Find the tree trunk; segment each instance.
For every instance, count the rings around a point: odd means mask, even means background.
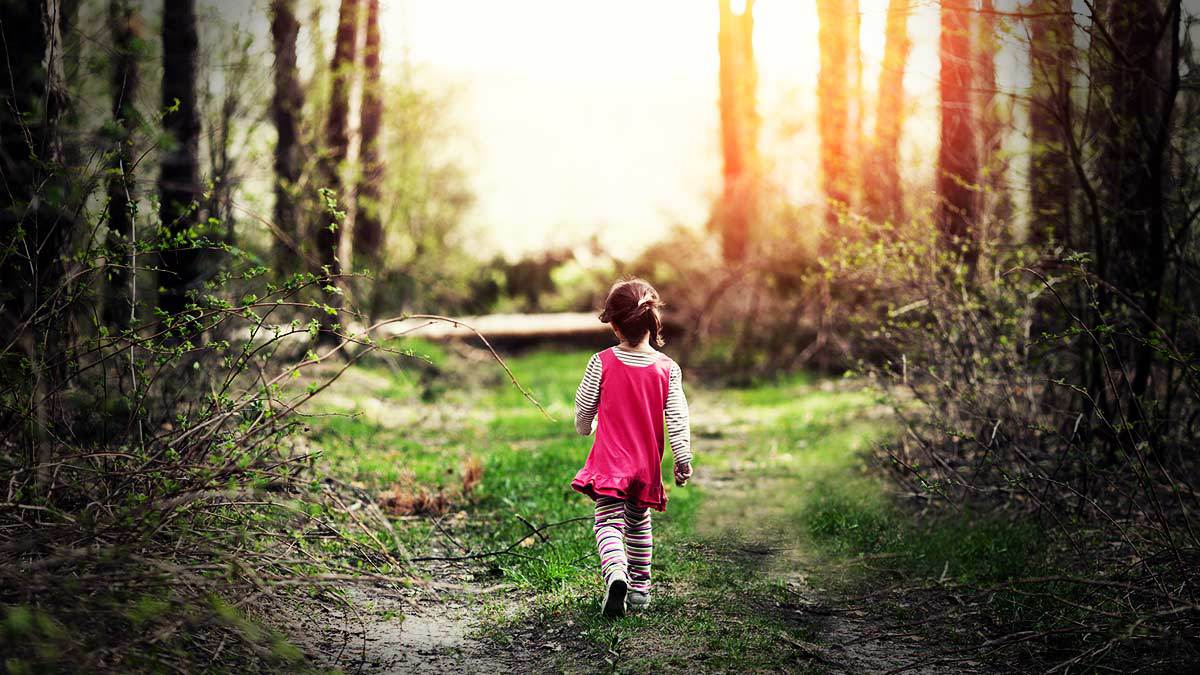
[[[817,124],[821,133],[821,183],[826,199],[826,211],[827,239],[838,225],[839,213],[851,205],[853,197],[853,182],[856,177],[851,167],[854,155],[854,132],[858,124],[854,120],[854,81],[858,67],[858,0],[817,0],[817,37],[821,50],[821,72],[817,74]]]
[[[275,263],[278,269],[286,273],[293,271],[301,256],[303,200],[299,190],[304,159],[301,142],[301,119],[304,94],[300,83],[297,62],[297,38],[300,26],[295,13],[297,0],[272,0],[270,6],[274,61],[274,92],[270,110],[277,135],[274,157],[275,182],[273,220],[277,230],[274,241]]]
[[[170,237],[162,243],[161,262],[158,278],[160,308],[173,316],[181,314],[188,303],[188,291],[196,288],[201,280],[202,252],[195,240],[199,223],[196,204],[202,192],[198,168],[200,123],[197,95],[197,74],[198,42],[196,22],[195,0],[164,0],[162,21],[163,71],[161,92],[164,111],[163,129],[169,145],[162,153],[161,170],[158,185],[162,226]]]
[[[1077,247],[1079,243],[1072,235],[1071,216],[1074,175],[1067,149],[1067,134],[1072,133],[1071,72],[1073,53],[1074,22],[1070,0],[1032,0],[1027,6],[1028,13],[1035,15],[1028,20],[1032,85],[1030,97],[1030,142],[1031,146],[1030,185],[1031,216],[1028,241],[1039,246],[1054,242]]]
[[[340,205],[349,203],[342,178],[343,164],[347,157],[349,145],[349,109],[356,49],[359,12],[359,0],[341,0],[333,57],[331,64],[331,83],[330,100],[325,132],[325,150],[322,163],[323,187],[330,189]],[[344,257],[339,252],[341,223],[331,223],[327,213],[323,213],[317,229],[316,237],[319,260],[333,275],[341,272],[340,262]]]
[[[1109,280],[1120,288],[1133,292],[1142,291],[1151,271],[1141,267],[1148,256],[1148,228],[1152,200],[1161,187],[1152,183],[1155,171],[1151,164],[1152,140],[1148,133],[1154,126],[1161,104],[1159,73],[1159,44],[1157,32],[1160,17],[1155,3],[1137,2],[1111,2],[1104,18],[1107,35],[1112,37],[1108,49],[1105,78],[1108,89],[1110,132],[1100,142],[1100,191],[1108,215],[1108,234],[1113,244],[1112,269]]]
[[[328,115],[325,132],[326,142],[321,164],[322,187],[327,189],[325,203],[320,211],[314,238],[322,274],[341,275],[346,264],[352,259],[352,237],[346,233],[352,226],[351,210],[355,204],[342,178],[350,143],[349,116],[350,100],[356,56],[359,24],[359,0],[341,0],[333,57],[331,64],[331,89]],[[336,339],[332,325],[338,323],[338,317],[323,313],[321,341],[327,343]],[[343,307],[343,296],[334,293],[328,300],[330,307],[339,308]],[[345,292],[346,285],[340,281],[335,284]]]
[[[941,69],[939,85],[940,99],[940,144],[937,169],[938,225],[945,247],[961,257],[972,268],[977,256],[975,229],[977,210],[976,184],[979,170],[977,119],[973,115],[972,94],[974,65],[972,61],[970,0],[943,0],[941,8],[941,33],[939,42]]]
[[[975,55],[976,73],[973,80],[976,98],[976,116],[980,126],[980,167],[985,170],[991,167],[1002,140],[1002,130],[995,104],[998,87],[995,58],[999,48],[997,36],[997,16],[993,0],[981,0],[980,11],[976,16],[973,49]]]
[[[357,193],[357,213],[354,232],[354,247],[357,252],[376,266],[381,259],[381,248],[384,239],[381,217],[380,188],[383,175],[383,167],[381,162],[379,134],[383,115],[383,95],[381,79],[381,71],[379,21],[379,0],[366,0],[367,8],[364,65],[365,76],[361,109],[360,128],[361,139],[360,160],[362,168],[362,176]]]
[[[58,125],[66,105],[62,76],[60,13],[57,1],[4,0],[2,22],[4,58],[0,63],[3,84],[0,88],[0,170],[9,208],[0,209],[1,246],[10,253],[0,257],[3,279],[0,295],[6,335],[23,324],[46,297],[44,285],[54,279],[52,268],[70,229],[63,220],[66,210],[61,168],[55,162],[63,157]]]
[[[848,62],[851,76],[849,135],[847,142],[849,164],[846,169],[850,196],[848,207],[854,207],[859,197],[857,192],[866,163],[864,139],[865,111],[866,100],[863,84],[863,62],[860,42],[861,32],[861,16],[859,0],[843,0],[847,19],[845,41]]]
[[[242,103],[244,77],[250,63],[249,43],[239,39],[239,34],[234,31],[231,43],[220,43],[221,63],[220,68],[214,68],[209,64],[201,64],[205,72],[201,106],[202,118],[208,121],[209,128],[205,136],[208,152],[206,200],[201,216],[210,229],[210,237],[232,246],[236,240],[236,220],[234,215],[233,200],[239,155],[233,151],[234,135],[246,111]],[[208,264],[222,264],[225,259],[223,255],[211,255]],[[213,85],[215,80],[219,80],[219,103]],[[248,126],[252,128],[257,125],[252,121]]]
[[[0,325],[6,338],[21,349],[29,367],[13,374],[22,390],[17,398],[30,401],[28,409],[4,412],[5,417],[17,415],[26,434],[20,438],[30,467],[38,467],[37,478],[43,485],[49,478],[47,463],[54,451],[53,411],[58,407],[59,389],[68,371],[67,352],[70,330],[70,293],[56,293],[67,274],[68,251],[75,231],[72,186],[63,163],[65,157],[61,125],[69,107],[63,57],[64,6],[59,0],[28,1],[4,0],[1,27],[5,56],[0,63],[0,175],[3,179],[7,207],[0,209],[0,246],[7,252],[0,257]]]
[[[1106,16],[1106,34],[1111,37],[1108,79],[1112,135],[1103,141],[1100,156],[1102,197],[1108,218],[1105,226],[1112,243],[1108,280],[1134,300],[1141,309],[1129,311],[1141,335],[1149,339],[1158,316],[1166,259],[1166,235],[1164,183],[1171,117],[1179,87],[1179,38],[1181,8],[1179,0],[1173,0],[1164,15],[1155,2],[1110,2]],[[1149,380],[1153,346],[1129,340],[1122,348],[1133,368],[1132,387],[1134,396],[1142,396]]]
[[[61,0],[42,0],[42,27],[45,43],[45,48],[42,61],[46,80],[45,119],[46,133],[43,137],[44,148],[40,156],[51,163],[59,165],[60,170],[64,159],[64,145],[60,126],[69,102],[64,65],[64,42],[62,32],[64,17],[64,8]]]
[[[139,118],[135,105],[140,82],[139,43],[142,38],[140,21],[135,4],[130,0],[109,0],[108,16],[113,45],[111,84],[113,100],[111,109],[114,122],[114,149],[107,183],[108,217],[107,255],[112,264],[106,267],[106,281],[103,314],[106,325],[119,329],[127,328],[133,320],[132,292],[131,285],[135,282],[134,265],[130,258],[134,236],[135,183],[133,171],[134,163],[133,141]]]
[[[46,307],[41,301],[49,299],[64,280],[75,233],[75,201],[69,167],[65,165],[67,156],[63,128],[70,102],[64,66],[64,42],[62,30],[66,17],[64,3],[59,0],[44,0],[41,4],[41,26],[44,43],[42,62],[45,84],[42,148],[36,155],[46,163],[46,180],[36,187],[37,198],[49,206],[49,213],[36,216],[37,268],[40,279],[36,282],[41,295],[30,309],[42,315],[33,319],[42,352],[40,360],[46,365],[42,376],[55,392],[69,371],[65,360],[69,339],[71,311],[67,305],[69,294],[62,294]]]
[[[720,17],[718,41],[720,60],[719,79],[723,161],[723,194],[715,219],[721,233],[723,258],[730,263],[739,262],[745,257],[757,208],[758,158],[757,148],[759,125],[756,103],[757,74],[753,52],[753,0],[748,0],[742,14],[734,14],[729,0],[719,0]]]
[[[993,0],[981,0],[980,11],[976,16],[973,49],[975,56],[976,73],[974,77],[975,113],[980,135],[978,183],[981,191],[977,195],[978,216],[975,237],[982,238],[1001,235],[1008,240],[1010,232],[995,232],[988,228],[1006,228],[1010,218],[1011,205],[1007,182],[1008,163],[1000,151],[1006,131],[1006,123],[998,96],[999,90],[995,60],[1000,47],[997,31],[997,13]]]
[[[77,28],[81,0],[58,0],[61,16],[59,23],[59,31],[62,37],[63,75],[64,92],[80,91],[88,75],[82,65],[82,45],[81,32]],[[78,173],[87,162],[84,155],[84,136],[81,132],[80,107],[75,105],[69,105],[64,112],[62,122],[72,132],[62,135],[64,165],[72,172]]]
[[[904,120],[904,79],[908,55],[911,47],[907,29],[909,0],[890,0],[885,29],[885,51],[880,75],[871,169],[864,172],[864,194],[868,215],[872,220],[898,222],[904,218],[903,196],[901,188],[899,146]]]

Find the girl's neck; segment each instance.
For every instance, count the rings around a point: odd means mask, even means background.
[[[650,353],[656,351],[649,346],[649,341],[648,337],[635,345],[623,340],[616,346],[624,351],[643,352]]]

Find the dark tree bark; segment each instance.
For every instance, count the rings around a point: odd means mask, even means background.
[[[742,14],[734,14],[729,0],[719,0],[720,17],[718,41],[720,60],[719,80],[723,162],[723,191],[715,222],[721,234],[723,258],[733,264],[745,257],[757,208],[758,170],[758,142],[759,120],[756,108],[757,73],[753,52],[753,0],[748,0]]]
[[[858,67],[857,49],[858,39],[855,29],[857,25],[857,0],[817,0],[817,9],[819,26],[818,35],[820,58],[820,69],[818,79],[818,122],[821,145],[822,186],[826,201],[825,211],[828,237],[837,226],[841,210],[851,205],[853,197],[853,181],[857,178],[851,167],[854,150],[855,113],[853,84]]]
[[[164,0],[162,22],[163,64],[161,99],[164,110],[175,108],[164,115],[163,126],[170,146],[162,153],[159,186],[161,224],[170,237],[163,245],[158,281],[160,289],[159,306],[172,316],[182,313],[188,302],[187,293],[198,286],[201,279],[203,257],[194,236],[199,225],[196,204],[202,192],[199,174],[199,135],[201,131],[197,94],[198,37],[196,23],[195,0]]]
[[[83,42],[81,38],[81,32],[77,28],[81,0],[58,0],[61,14],[59,29],[62,39],[64,92],[80,91],[82,85],[89,77],[82,63]],[[62,135],[64,163],[68,170],[76,175],[86,163],[84,134],[80,133],[82,127],[80,106],[69,104],[63,114],[62,125],[71,131]]]
[[[61,126],[69,105],[64,68],[63,47],[64,5],[58,0],[1,0],[0,26],[5,55],[0,64],[0,174],[7,202],[0,214],[0,325],[7,340],[16,344],[28,361],[28,375],[13,373],[30,402],[28,410],[3,412],[3,416],[25,415],[21,440],[30,467],[36,467],[39,484],[49,480],[48,462],[55,451],[54,432],[50,427],[68,369],[66,357],[70,331],[70,293],[57,293],[66,277],[69,249],[75,229],[72,187],[67,172]]]
[[[295,14],[296,0],[272,0],[270,6],[274,61],[274,94],[271,104],[271,115],[277,134],[274,156],[275,184],[274,188],[275,202],[273,213],[274,224],[277,229],[274,245],[276,267],[290,272],[300,259],[300,248],[303,238],[302,231],[303,201],[299,190],[304,159],[301,141],[301,118],[304,95],[300,81],[297,63],[297,38],[300,26]]]
[[[1160,15],[1155,2],[1111,2],[1103,19],[1108,46],[1105,79],[1111,124],[1101,139],[1099,171],[1100,190],[1108,215],[1108,231],[1114,245],[1110,278],[1119,287],[1138,292],[1149,278],[1138,269],[1148,256],[1148,231],[1156,194],[1161,192],[1160,171],[1153,166],[1153,139],[1149,134],[1162,107],[1159,65],[1161,44],[1158,38]]]
[[[1084,225],[1080,227],[1081,240],[1087,241],[1087,249],[1093,254],[1092,271],[1104,279],[1108,277],[1109,246],[1100,194],[1103,168],[1098,166],[1090,174],[1082,171],[1089,157],[1085,151],[1090,151],[1092,160],[1103,153],[1104,140],[1113,134],[1113,122],[1107,110],[1108,93],[1111,89],[1110,53],[1104,28],[1110,0],[1093,0],[1089,7],[1086,32],[1088,40],[1086,85],[1088,89],[1088,99],[1097,103],[1085,105],[1079,141],[1070,146],[1072,162],[1076,169],[1074,176],[1085,198],[1079,203],[1087,209]],[[1104,393],[1097,380],[1097,392]],[[1093,326],[1099,317],[1092,315]],[[1105,299],[1102,293],[1098,300]]]
[[[329,108],[325,131],[325,150],[321,167],[323,186],[331,190],[340,203],[349,203],[342,178],[342,165],[347,157],[349,146],[349,112],[359,19],[359,0],[341,0],[331,71],[332,78]],[[333,274],[341,273],[340,262],[346,257],[340,249],[346,238],[339,235],[344,223],[331,222],[328,212],[321,212],[315,236],[319,262]]]
[[[864,199],[869,217],[876,221],[901,221],[904,217],[903,196],[901,188],[899,146],[904,120],[904,79],[911,43],[908,34],[909,0],[890,0],[885,29],[885,51],[880,75],[871,168],[864,172]]]
[[[65,157],[63,137],[61,126],[69,104],[64,63],[64,41],[62,33],[66,8],[61,0],[43,0],[41,21],[45,42],[43,62],[47,94],[45,102],[45,123],[48,131],[43,138],[45,149],[43,157],[61,168]]]
[[[970,0],[943,0],[941,8],[941,33],[939,42],[941,69],[939,85],[940,99],[940,144],[937,169],[938,225],[945,247],[962,256],[964,261],[973,267],[977,254],[975,227],[977,216],[976,184],[979,172],[978,131],[972,98],[974,64],[971,36]]]
[[[67,179],[61,126],[68,104],[63,55],[63,35],[64,7],[58,0],[2,0],[4,57],[0,64],[0,169],[8,207],[0,209],[0,247],[6,252],[0,256],[0,297],[6,335],[33,318],[32,313],[48,311],[43,304],[62,275],[63,259],[74,232],[70,187]],[[57,335],[62,326],[51,329]]]
[[[362,256],[376,265],[381,258],[381,248],[384,238],[381,217],[380,191],[383,172],[379,134],[383,115],[383,95],[381,79],[381,70],[379,22],[379,0],[366,0],[367,6],[364,65],[365,74],[360,122],[361,145],[360,156],[362,175],[357,192],[357,213],[354,225],[354,248]]]
[[[1030,49],[1032,88],[1030,98],[1030,138],[1031,148],[1030,187],[1031,213],[1029,241],[1037,246],[1054,241],[1071,246],[1079,246],[1072,233],[1072,189],[1074,174],[1067,148],[1067,134],[1072,133],[1071,72],[1074,49],[1073,40],[1074,24],[1070,0],[1032,0],[1027,6],[1027,12],[1034,16],[1027,20]]]
[[[135,277],[129,256],[133,239],[135,193],[133,139],[139,120],[135,105],[140,83],[139,53],[142,36],[140,20],[135,4],[129,0],[109,0],[109,25],[113,43],[111,82],[113,100],[111,109],[114,122],[113,150],[107,186],[108,206],[108,230],[107,245],[111,264],[107,268],[103,313],[105,324],[120,329],[128,327],[132,319],[130,286]]]
[[[325,147],[321,162],[322,187],[329,190],[327,203],[319,210],[314,235],[318,261],[322,268],[318,274],[339,275],[352,259],[353,198],[345,192],[347,187],[342,180],[343,163],[347,160],[350,142],[349,118],[350,96],[353,81],[359,23],[359,0],[341,0],[331,70],[332,81],[328,114],[325,131]],[[322,313],[322,328],[320,340],[326,343],[337,340],[332,324],[338,323],[337,317]],[[339,308],[343,305],[343,296],[334,294],[327,300],[330,307]],[[338,286],[345,292],[348,285],[339,281]]]
[[[1179,0],[1170,1],[1164,13],[1156,2],[1110,2],[1103,25],[1109,52],[1106,79],[1112,128],[1108,137],[1103,139],[1099,158],[1101,194],[1107,219],[1105,228],[1111,241],[1108,281],[1129,295],[1141,308],[1130,312],[1142,335],[1149,337],[1158,318],[1166,261],[1167,240],[1164,186],[1172,114],[1179,88],[1179,51],[1181,8]],[[1136,341],[1126,345],[1134,373],[1131,385],[1134,396],[1142,396],[1149,380],[1153,347]]]

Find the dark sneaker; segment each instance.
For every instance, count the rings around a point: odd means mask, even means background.
[[[626,609],[626,596],[628,589],[628,582],[623,576],[615,576],[608,584],[602,606],[602,612],[605,617],[614,618],[624,616]]]

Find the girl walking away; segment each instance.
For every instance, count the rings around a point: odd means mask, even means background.
[[[650,603],[652,539],[650,510],[665,511],[667,499],[662,485],[661,466],[664,449],[664,418],[674,462],[674,479],[681,488],[692,475],[688,408],[677,363],[653,348],[663,345],[659,294],[650,284],[636,278],[616,283],[610,290],[599,320],[609,323],[620,343],[591,357],[575,397],[576,429],[582,436],[595,432],[595,440],[586,462],[573,481],[571,487],[595,500],[595,532],[606,590],[602,606],[605,617],[623,616],[627,608],[640,611]]]

